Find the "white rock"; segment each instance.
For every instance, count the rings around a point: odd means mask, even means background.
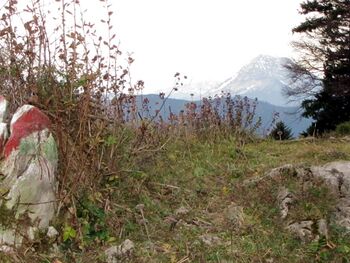
[[[327,239],[329,238],[328,225],[326,220],[325,219],[322,219],[318,220],[318,233],[322,236],[323,236]]]
[[[290,232],[297,236],[300,240],[305,241],[309,241],[313,239],[314,237],[312,231],[312,227],[314,223],[314,222],[310,220],[306,220],[308,221],[295,222],[286,227]]]
[[[54,238],[59,235],[59,233],[53,226],[49,226],[47,233],[47,237],[52,238]]]
[[[280,212],[281,214],[281,218],[284,219],[287,217],[289,210],[290,205],[294,202],[294,198],[292,193],[285,187],[280,187],[279,191],[278,192],[277,199],[279,203]]]
[[[35,238],[36,233],[38,232],[38,228],[36,227],[29,227],[27,231],[27,236],[30,241],[33,241]]]
[[[113,263],[124,262],[124,259],[130,256],[132,253],[134,249],[134,244],[131,240],[127,239],[122,244],[118,246],[114,246],[106,250],[105,253],[107,259],[107,263]]]
[[[218,237],[214,235],[208,234],[204,234],[206,235],[202,235],[199,237],[202,242],[206,245],[210,247],[211,247],[221,244],[221,239]]]
[[[238,206],[234,204],[232,204],[228,206],[225,211],[225,216],[229,223],[231,227],[233,227],[236,229],[238,229],[242,227],[244,223],[244,219],[245,215],[244,214],[243,208],[242,206]]]
[[[185,215],[189,213],[189,210],[185,207],[181,206],[181,207],[175,210],[175,215],[182,216],[180,215]]]
[[[0,246],[0,252],[2,252],[8,254],[13,253],[14,251],[14,249],[12,247],[4,245]]]

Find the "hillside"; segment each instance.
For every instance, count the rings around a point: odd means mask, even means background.
[[[118,174],[105,181],[101,188],[80,201],[91,209],[90,220],[82,214],[81,220],[87,220],[96,227],[96,231],[90,237],[100,242],[90,247],[91,239],[87,239],[84,245],[66,250],[69,242],[62,243],[59,250],[50,252],[41,249],[40,256],[41,262],[105,262],[104,250],[112,244],[119,244],[128,238],[134,245],[133,253],[118,262],[290,262],[345,262],[350,259],[349,237],[343,230],[331,225],[327,244],[323,240],[304,243],[293,236],[282,225],[276,200],[277,189],[263,183],[247,191],[243,183],[247,178],[257,178],[273,168],[287,164],[309,164],[316,165],[338,160],[350,160],[350,144],[342,139],[305,140],[284,142],[272,141],[253,141],[238,149],[234,138],[215,140],[182,139],[172,138],[156,151],[139,153],[136,158],[124,158]],[[315,189],[309,203],[302,204],[298,216],[317,217],[330,212],[333,208],[331,201],[326,198],[326,189]],[[38,258],[36,252],[29,250],[26,254],[26,263]],[[109,192],[108,209],[102,210],[98,208],[107,201],[99,198]],[[12,262],[8,256],[4,256],[0,253],[3,262]],[[242,212],[242,217],[235,218],[236,212]],[[102,242],[105,235],[109,236],[108,241]]]
[[[41,1],[26,1],[8,0],[0,8],[0,263],[205,263],[258,262],[269,263],[350,262],[350,111],[345,110],[349,105],[347,45],[333,37],[343,38],[346,19],[349,15],[348,1],[307,1],[301,5],[302,13],[310,15],[297,29],[310,35],[316,41],[293,43],[299,52],[308,51],[294,69],[300,84],[299,95],[308,95],[309,88],[317,88],[313,98],[302,102],[305,115],[315,119],[305,138],[297,135],[310,126],[311,119],[300,119],[299,105],[288,105],[280,92],[290,84],[284,64],[293,62],[287,58],[259,56],[236,73],[230,71],[247,58],[269,49],[277,55],[281,36],[274,25],[285,20],[292,23],[291,16],[278,10],[282,7],[292,8],[284,2],[270,4],[257,0],[251,28],[241,25],[252,3],[242,1],[231,7],[211,1],[202,1],[189,8],[193,1],[177,1],[175,5],[145,1],[117,1],[120,6],[114,9],[110,0],[88,1],[71,0]],[[119,26],[134,24],[136,28],[124,31],[146,50],[145,56],[124,49]],[[181,83],[191,79],[181,73],[187,71],[195,77],[213,79],[215,75],[233,75],[219,83],[208,81],[187,86]],[[171,87],[165,79],[174,76],[174,85],[168,93],[144,95],[148,87]],[[309,86],[305,73],[312,81],[317,74],[325,86]],[[313,65],[320,66],[320,74],[309,70]],[[166,27],[166,20],[175,22],[174,27]],[[122,10],[122,2],[131,4],[129,8]],[[113,19],[114,13],[123,18],[118,22]],[[234,42],[225,41],[225,36],[234,37]],[[268,13],[272,24],[264,24]],[[327,16],[313,16],[315,10]],[[228,23],[239,15],[238,23]],[[147,67],[137,67],[142,59]],[[262,40],[270,40],[265,48]],[[219,19],[210,19],[215,12]]]

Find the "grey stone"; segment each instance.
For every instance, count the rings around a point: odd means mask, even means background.
[[[238,206],[234,204],[232,204],[228,206],[225,211],[225,216],[230,226],[236,229],[238,229],[242,227],[244,223],[244,211],[242,206]]]
[[[298,179],[302,184],[303,190],[313,185],[319,185],[321,182],[331,193],[328,198],[336,203],[336,204],[333,210],[333,219],[336,224],[350,230],[350,161],[335,161],[322,166],[316,166],[306,167],[299,165],[286,165],[273,169],[260,178],[256,178],[255,183],[266,179],[276,179],[286,173]],[[294,202],[295,197],[293,195],[286,187],[282,186],[278,191],[277,198],[282,219],[286,218],[290,209],[290,205]],[[298,233],[299,237],[303,233],[308,233],[307,228],[303,227],[306,223],[303,223],[301,228],[297,228],[298,224],[290,226],[289,228]],[[324,227],[324,222],[322,221],[317,224],[321,224],[321,228],[323,233],[322,235],[328,235],[328,233]],[[303,232],[299,229],[304,229]]]
[[[292,193],[285,187],[280,187],[279,191],[278,192],[277,198],[279,205],[280,212],[281,214],[281,218],[284,219],[287,217],[289,210],[290,205],[294,202],[294,197]]]
[[[52,238],[54,238],[58,236],[59,234],[57,230],[52,226],[49,226],[46,236],[47,234],[47,237]]]
[[[202,235],[199,237],[202,242],[206,245],[210,247],[216,246],[221,244],[221,239],[218,237],[214,235],[210,234],[204,234],[206,235]]]
[[[301,240],[305,242],[310,241],[314,238],[313,232],[312,231],[312,227],[314,223],[313,221],[309,220],[306,221],[296,222],[289,225],[285,228],[288,230]]]
[[[131,240],[127,239],[121,245],[108,248],[105,252],[107,263],[115,263],[124,262],[125,258],[126,258],[130,257],[135,247],[133,242]]]
[[[324,236],[327,240],[329,238],[328,225],[326,220],[325,219],[322,219],[318,220],[317,224],[318,228],[318,232],[320,236]]]
[[[189,213],[189,210],[185,207],[181,206],[181,207],[175,210],[175,215],[180,216],[181,216],[185,215]]]

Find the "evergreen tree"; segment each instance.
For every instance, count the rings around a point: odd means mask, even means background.
[[[277,121],[275,128],[271,131],[270,136],[270,137],[275,139],[278,140],[287,140],[292,138],[292,133],[290,128],[285,125],[282,121],[278,122]]]
[[[300,59],[295,66],[287,66],[292,72],[296,78],[300,77],[302,79],[306,75],[315,77],[320,77],[322,85],[312,85],[304,82],[304,86],[300,85],[296,88],[289,90],[287,95],[296,96],[302,94],[310,96],[302,102],[302,108],[305,110],[303,116],[308,117],[312,117],[315,121],[319,133],[335,129],[337,124],[350,120],[350,0],[309,0],[302,3],[300,13],[306,16],[306,20],[292,30],[300,34],[304,37],[302,41],[295,42],[294,46],[302,54]]]

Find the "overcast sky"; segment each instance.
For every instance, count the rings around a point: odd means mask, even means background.
[[[145,81],[146,93],[170,90],[174,82],[173,76],[176,72],[180,72],[188,76],[188,82],[213,81],[223,81],[234,74],[245,64],[255,57],[261,54],[292,57],[292,50],[290,43],[292,36],[291,29],[299,23],[302,19],[297,10],[302,0],[175,0],[108,0],[112,4],[114,29],[120,42],[121,51],[133,53],[134,63],[131,69],[132,76],[134,81],[141,79]],[[83,7],[88,9],[89,20],[106,19],[102,16],[107,12],[101,8],[101,3],[97,0],[80,0]]]
[[[135,63],[132,69],[134,78],[145,80],[147,91],[155,91],[167,88],[172,85],[174,72],[186,73],[191,81],[214,80],[222,81],[234,74],[237,70],[256,56],[260,54],[279,56],[292,56],[292,49],[289,44],[292,39],[291,29],[302,19],[297,11],[302,0],[239,0],[178,0],[174,1],[166,0],[113,0],[113,5],[115,26],[121,42],[122,50],[134,53]]]

